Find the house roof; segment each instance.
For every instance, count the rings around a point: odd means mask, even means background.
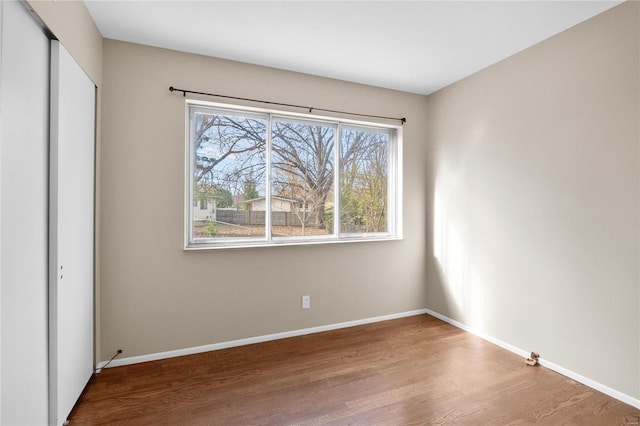
[[[296,203],[301,201],[299,200],[289,198],[276,196],[272,196],[271,198],[292,203]],[[251,203],[262,200],[265,200],[266,197],[260,197],[252,199],[243,201],[246,203]]]

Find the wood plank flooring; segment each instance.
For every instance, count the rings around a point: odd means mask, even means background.
[[[206,353],[107,369],[93,377],[70,416],[70,425],[408,425],[455,424],[478,425],[535,424],[552,425],[637,425],[640,411],[545,368],[526,366],[522,358],[428,315],[420,315],[401,319]]]

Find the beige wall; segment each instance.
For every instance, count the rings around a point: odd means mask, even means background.
[[[364,86],[118,42],[102,40],[81,2],[28,1],[96,83],[103,122],[103,142],[98,149],[98,195],[100,275],[98,359],[105,360],[118,348],[133,356],[422,308],[426,306],[520,348],[539,351],[544,358],[636,398],[640,397],[638,287],[639,231],[638,2],[627,3],[456,84],[427,98]],[[169,85],[257,98],[408,117],[405,127],[405,241],[197,252],[182,251],[184,160],[184,98],[166,91]],[[157,215],[152,218],[135,216],[135,205],[152,206]],[[312,310],[299,310],[301,294],[312,295]],[[437,230],[432,227],[435,191],[439,194]],[[440,240],[439,262],[432,252],[434,235]]]
[[[425,216],[426,97],[227,61],[115,41],[105,40],[104,49],[101,167],[101,252],[102,360],[107,359],[120,347],[124,357],[136,356],[425,308]],[[405,240],[399,241],[184,252],[183,244],[185,104],[182,95],[167,91],[170,85],[194,90],[383,115],[407,117],[404,133],[404,204]],[[300,309],[301,295],[311,295],[311,310]],[[154,211],[153,216],[136,214],[141,208]]]
[[[545,359],[633,397],[640,398],[639,197],[639,115],[639,2],[628,2],[428,97],[430,151],[425,157],[434,167],[427,192],[435,213],[436,226],[429,225],[429,234],[440,242],[437,259],[429,246],[427,307],[519,348],[538,351]]]

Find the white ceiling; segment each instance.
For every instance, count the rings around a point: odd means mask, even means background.
[[[621,1],[274,1],[140,1],[84,0],[103,37],[334,78],[422,94],[429,94],[621,3]]]

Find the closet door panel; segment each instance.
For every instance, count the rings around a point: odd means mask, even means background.
[[[95,86],[70,55],[58,41],[51,41],[51,93],[50,224],[50,318],[50,423],[58,425],[63,424],[88,381],[93,373],[94,287],[94,165],[95,129]]]
[[[0,328],[0,425],[46,425],[48,416],[48,330],[47,326],[48,224],[49,45],[49,40],[23,6],[16,1],[0,1]]]

